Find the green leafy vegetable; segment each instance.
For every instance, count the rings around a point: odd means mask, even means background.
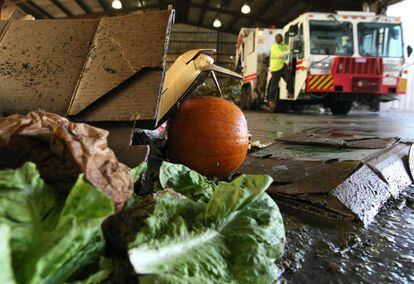
[[[1,262],[0,269],[0,283],[11,284],[12,284],[16,283],[14,278],[14,274],[12,268],[11,256],[10,241],[10,227],[7,225],[0,225],[0,264]]]
[[[163,162],[160,169],[160,173],[159,177],[162,188],[172,188],[177,192],[186,196],[194,200],[208,201],[216,188],[216,184],[210,181],[205,177],[194,171],[188,168],[183,165],[174,164],[166,162]]]
[[[10,242],[13,268],[17,283],[61,283],[67,279],[81,267],[98,257],[104,246],[104,242],[101,230],[101,223],[108,216],[114,212],[114,207],[110,198],[87,182],[81,175],[67,197],[58,194],[44,183],[40,177],[35,165],[27,162],[23,167],[15,170],[6,170],[0,171],[0,225],[9,227],[11,231]],[[3,260],[6,256],[4,249],[0,253]]]
[[[180,198],[168,191],[158,193],[155,198],[156,202],[153,213],[146,219],[146,225],[137,235],[135,241],[130,244],[129,257],[136,272],[141,275],[139,283],[271,283],[278,277],[278,271],[273,261],[283,256],[285,238],[283,221],[277,206],[271,198],[264,192],[273,180],[268,176],[256,176],[244,175],[229,183],[220,182],[217,186],[203,177],[183,166],[164,163],[160,171],[161,185],[165,188],[170,187],[189,198]]]
[[[85,279],[72,282],[68,283],[69,284],[97,284],[109,279],[115,268],[115,265],[111,259],[103,258],[101,258],[99,262],[99,270],[96,272],[90,275]]]
[[[134,168],[133,168],[129,171],[129,175],[131,176],[133,183],[135,183],[139,181],[142,177],[142,175],[146,172],[148,168],[148,164],[146,162],[142,162],[140,165]]]

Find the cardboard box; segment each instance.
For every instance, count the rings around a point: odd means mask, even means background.
[[[131,147],[132,135],[134,127],[153,129],[168,118],[177,104],[204,80],[210,72],[215,79],[215,71],[239,77],[236,73],[216,66],[211,56],[212,50],[197,50],[188,52],[179,57],[166,74],[165,63],[171,29],[174,21],[174,10],[163,11],[97,19],[78,20],[42,20],[28,21],[20,20],[0,21],[0,109],[3,115],[15,113],[26,113],[33,110],[40,109],[66,116],[75,121],[82,121],[110,130],[109,143],[122,161],[131,166],[137,165],[148,153],[148,147]]]

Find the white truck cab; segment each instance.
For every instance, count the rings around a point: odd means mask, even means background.
[[[285,41],[293,51],[287,62],[293,78],[292,82],[294,89],[294,93],[289,93],[285,82],[281,79],[280,90],[277,103],[286,104],[290,101],[300,101],[304,103],[322,103],[331,107],[333,114],[347,114],[350,110],[354,101],[370,104],[397,99],[398,95],[405,94],[407,82],[406,77],[407,72],[404,68],[405,58],[410,55],[404,48],[402,27],[400,18],[386,16],[368,12],[345,12],[341,11],[336,13],[305,13],[284,27]]]

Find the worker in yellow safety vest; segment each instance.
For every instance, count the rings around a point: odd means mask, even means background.
[[[279,83],[281,78],[283,78],[287,84],[289,89],[291,85],[290,82],[291,78],[289,70],[285,63],[286,60],[290,52],[288,47],[283,41],[283,37],[281,34],[277,34],[275,38],[275,42],[272,47],[270,51],[270,69],[272,76],[270,81],[269,90],[268,95],[269,93],[269,101],[271,105],[275,104],[276,105],[279,98]],[[290,93],[293,90],[289,90]]]

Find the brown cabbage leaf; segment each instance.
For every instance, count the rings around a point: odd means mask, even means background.
[[[80,173],[84,173],[85,178],[93,185],[100,189],[111,198],[118,209],[123,207],[124,202],[133,194],[133,184],[129,174],[129,168],[118,161],[113,151],[109,148],[107,143],[108,131],[82,123],[75,123],[55,114],[37,111],[24,115],[14,114],[0,119],[0,169],[9,168],[18,168],[28,161],[34,162],[37,166],[43,179],[57,189],[67,192],[76,180]]]

